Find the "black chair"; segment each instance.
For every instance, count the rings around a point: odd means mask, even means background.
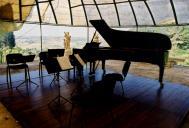
[[[42,72],[43,74],[42,70],[44,70],[42,68],[44,64],[44,60],[48,57],[48,52],[42,51],[44,52],[40,52],[39,55],[39,77],[43,76]]]
[[[8,88],[11,87],[12,89],[11,73],[11,69],[17,70],[20,69],[24,69],[25,71],[25,80],[16,87],[16,89],[25,83],[27,88],[27,92],[28,90],[28,85],[30,85],[32,83],[38,87],[39,85],[38,86],[35,82],[31,81],[29,68],[27,64],[25,63],[28,62],[32,62],[34,60],[35,56],[36,55],[31,55],[23,56],[22,54],[18,53],[12,53],[14,54],[9,54],[6,56],[7,66],[7,80]]]
[[[79,93],[72,95],[71,100],[73,105],[72,107],[70,119],[71,121],[74,111],[75,108],[80,108],[81,112],[81,127],[85,127],[86,123],[88,119],[87,114],[88,112],[92,112],[89,114],[95,114],[99,111],[103,112],[105,114],[109,114],[110,117],[111,115],[112,121],[113,124],[114,120],[114,115],[112,110],[114,103],[114,90],[117,79],[115,78],[113,74],[105,74],[102,79],[103,80],[97,81],[95,81],[88,91],[79,91]],[[84,84],[84,80],[82,80],[78,82],[78,85],[81,86]],[[71,127],[71,122],[70,125]],[[98,115],[94,115],[96,116]],[[90,111],[91,110],[93,111]]]
[[[11,69],[17,70],[18,69],[24,69],[25,71],[25,82],[28,78],[30,81],[30,77],[28,65],[27,65],[25,60],[24,59],[23,55],[19,53],[13,53],[15,54],[10,54],[6,55],[7,69],[7,80],[8,88],[10,87],[12,88],[11,73]]]
[[[130,61],[126,61],[124,64],[122,71],[122,74],[118,73],[111,73],[112,76],[118,81],[120,81],[122,88],[122,96],[124,93],[123,82],[125,79],[127,75],[131,62]]]

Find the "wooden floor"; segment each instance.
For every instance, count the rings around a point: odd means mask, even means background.
[[[57,85],[49,85],[52,79],[52,75],[48,75],[40,79],[36,78],[31,80],[39,85],[39,86],[32,84],[27,88],[25,86],[21,86],[16,89],[16,87],[22,81],[13,82],[13,89],[7,89],[7,85],[5,84],[0,85],[0,100],[20,123],[24,128],[59,128],[63,127],[80,128],[113,128],[111,127],[120,128],[179,128],[183,120],[189,109],[189,88],[185,86],[172,83],[165,82],[163,90],[161,89],[157,80],[136,76],[129,74],[124,82],[124,89],[125,93],[122,97],[122,90],[119,82],[116,83],[112,99],[95,98],[90,95],[90,86],[93,81],[101,80],[102,72],[97,70],[95,77],[89,77],[88,72],[85,70],[83,79],[76,78],[75,80],[72,73],[70,75],[70,79],[67,83],[63,80],[60,81],[60,94],[70,102],[65,102],[61,97],[61,106],[57,102],[52,102],[53,100],[58,94],[59,89]],[[67,73],[65,72],[60,75],[66,79],[68,78]],[[20,75],[14,79],[21,80],[23,74],[18,74]],[[38,76],[37,71],[32,72],[34,76]],[[109,70],[108,72],[114,72]]]

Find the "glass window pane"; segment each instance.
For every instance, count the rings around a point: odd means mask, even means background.
[[[53,1],[53,6],[56,16],[58,23],[58,24],[62,24],[67,25],[71,24],[71,18],[69,5],[67,0],[60,0],[63,2],[59,2],[56,0],[57,1]],[[54,18],[53,14],[52,16],[51,14],[51,18]],[[51,9],[49,6],[50,10],[51,10]]]
[[[172,9],[170,2],[170,0],[151,0],[146,2],[148,3],[148,4],[151,10],[153,15],[154,15],[154,18],[156,22],[156,24],[162,25],[167,24],[175,24],[175,21]]]
[[[96,7],[97,6],[91,6],[87,5],[89,6],[86,5],[85,7],[86,9],[88,21],[91,20],[100,19],[100,16],[98,11]],[[90,26],[91,26],[91,25],[90,24]]]
[[[136,15],[137,20],[139,25],[153,25],[152,19],[148,10],[144,2],[132,2],[133,7]]]
[[[78,6],[80,7],[72,8],[73,20],[73,24],[76,25],[82,25],[80,26],[85,25],[86,27],[87,23],[86,25],[86,19],[83,8],[82,6]]]
[[[39,22],[39,18],[38,13],[36,6],[34,7],[33,8],[31,12],[27,18],[26,21],[35,22]]]
[[[100,10],[100,12],[102,16],[102,17],[109,25],[114,26],[118,26],[118,24],[117,13],[116,13],[114,4],[110,4],[106,5],[100,5],[98,6]]]
[[[83,0],[84,4],[94,4],[94,0]]]
[[[55,20],[54,19],[51,8],[49,7],[47,6],[49,6],[48,3],[42,3],[40,4],[39,5],[40,11],[42,22],[45,22],[52,23],[50,22],[55,23],[55,22],[51,20]]]
[[[81,0],[70,0],[71,6],[73,7],[74,6],[81,5]]]
[[[96,1],[98,4],[109,3],[113,3],[113,0],[96,0]]]
[[[120,21],[121,26],[134,25],[136,25],[132,11],[130,5],[127,3],[119,3],[121,4],[117,4],[118,11],[119,15]]]
[[[129,0],[127,0],[114,0],[117,2],[125,2]]]
[[[180,24],[185,23],[189,23],[189,0],[174,0],[174,2],[173,0],[174,4],[177,16],[178,23],[182,23]]]

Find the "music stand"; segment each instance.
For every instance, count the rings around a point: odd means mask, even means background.
[[[58,90],[58,94],[53,100],[49,102],[49,106],[53,103],[55,103],[57,109],[60,109],[60,106],[63,105],[68,102],[68,103],[72,103],[69,100],[62,96],[61,97],[60,88],[61,87],[59,81],[60,80],[59,77],[63,79],[64,80],[65,80],[64,78],[60,76],[60,72],[64,71],[68,71],[72,69],[73,69],[73,67],[67,68],[65,68],[65,69],[61,67],[61,63],[60,63],[58,58],[52,57],[48,57],[46,58],[48,59],[44,60],[44,64],[47,70],[48,74],[54,74],[54,76],[53,81],[52,79],[50,86],[52,83],[53,82],[57,81]]]
[[[28,67],[28,78],[27,76],[27,72],[25,75],[26,79],[20,84],[15,88],[18,90],[18,86],[19,87],[25,83],[25,84],[27,87],[28,89],[28,84],[32,83],[33,84],[37,86],[38,88],[39,85],[32,81],[31,80],[29,72],[30,72]],[[33,62],[33,61],[35,57],[35,55],[24,55],[26,56],[22,56],[23,63],[32,62]]]

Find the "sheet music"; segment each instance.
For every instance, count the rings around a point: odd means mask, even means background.
[[[85,63],[82,58],[81,58],[79,54],[74,54],[75,57],[83,67],[85,64]]]
[[[63,56],[61,57],[57,57],[58,62],[62,70],[67,70],[73,68],[73,66],[71,64],[68,56]]]

